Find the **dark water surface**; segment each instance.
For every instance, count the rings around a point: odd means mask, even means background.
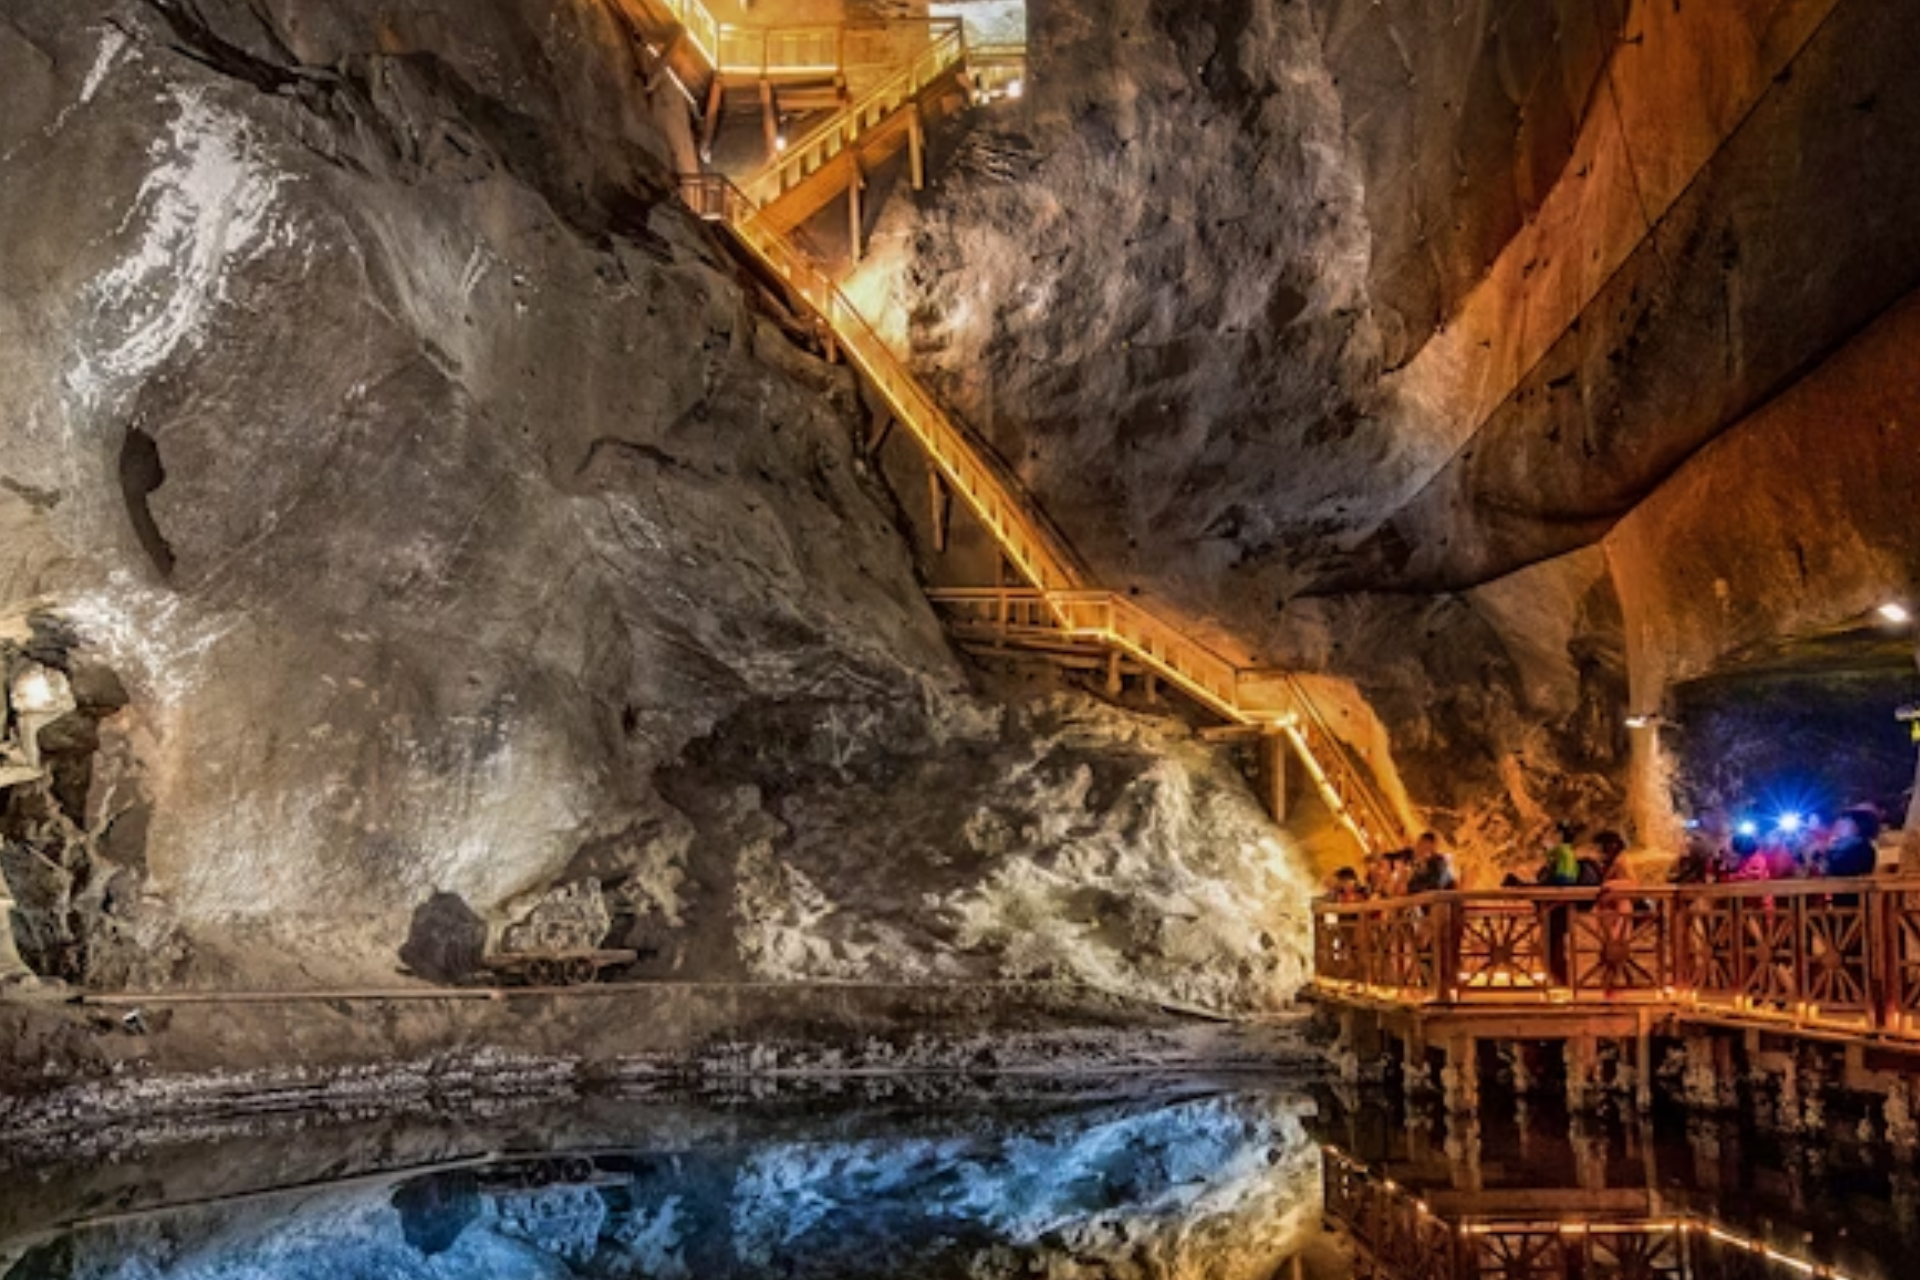
[[[1849,1280],[1920,1277],[1920,1179],[1865,1146],[1770,1143],[1736,1126],[1568,1120],[1537,1109],[1518,1124],[1510,1108],[1475,1126],[1403,1112],[1381,1097],[1311,1093],[1286,1083],[1161,1082],[1151,1085],[865,1083],[845,1089],[697,1097],[598,1097],[464,1115],[259,1117],[0,1151],[0,1277],[163,1277],[634,1277],[711,1280],[733,1277],[1047,1277],[1059,1280],[1350,1280],[1797,1280],[1829,1265]]]

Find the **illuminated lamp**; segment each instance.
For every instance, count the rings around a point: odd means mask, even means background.
[[[1752,820],[1743,820],[1736,828],[1736,833],[1742,836],[1754,837],[1759,834],[1759,824]]]
[[[777,152],[783,153],[788,149],[789,141],[784,131],[776,135],[775,142],[775,148]]]
[[[1800,813],[1788,812],[1779,816],[1776,825],[1777,830],[1782,833],[1791,835],[1799,832],[1804,827],[1804,818]]]
[[[1019,100],[1024,95],[1024,81],[1017,78],[1008,83],[1005,90],[1007,98]]]
[[[1912,613],[1906,606],[1897,602],[1889,602],[1880,606],[1877,611],[1879,617],[1890,624],[1903,625],[1912,621]]]

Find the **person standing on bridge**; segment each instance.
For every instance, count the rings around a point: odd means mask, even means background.
[[[1408,893],[1413,894],[1452,891],[1459,886],[1450,855],[1441,849],[1437,834],[1430,831],[1420,835],[1414,847],[1414,869],[1408,884]]]

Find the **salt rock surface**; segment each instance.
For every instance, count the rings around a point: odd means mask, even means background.
[[[139,937],[113,953],[82,938],[64,975],[93,981],[258,986],[393,982],[414,909],[449,894],[496,924],[555,885],[601,879],[623,927],[649,930],[678,977],[836,977],[1045,972],[1223,1004],[1268,1005],[1298,973],[1297,890],[1229,770],[1176,735],[1114,719],[1070,745],[1085,775],[1113,767],[1135,779],[1110,791],[1023,773],[1069,747],[1041,720],[994,729],[941,777],[946,822],[921,824],[906,861],[888,857],[914,793],[903,786],[871,812],[834,793],[781,796],[759,839],[697,806],[768,783],[760,766],[703,777],[690,760],[736,765],[764,724],[796,716],[871,770],[890,708],[920,708],[888,746],[930,773],[952,717],[998,723],[972,696],[916,581],[890,495],[852,465],[857,394],[847,374],[795,345],[793,323],[673,201],[669,175],[690,162],[684,109],[664,82],[647,97],[634,45],[609,8],[518,0],[138,3],[134,0],[20,0],[0,23],[0,616],[37,610],[73,637],[63,660],[113,676],[126,696],[98,715],[98,748],[76,749],[73,794],[40,797],[63,821],[57,853],[76,882],[126,889],[86,900],[96,936]],[[1007,784],[1023,787],[1020,822],[1068,799],[1058,827],[994,834]],[[1211,939],[1191,920],[1223,907],[1231,926]]]

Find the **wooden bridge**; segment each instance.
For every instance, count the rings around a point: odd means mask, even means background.
[[[932,597],[962,642],[1033,651],[1088,651],[1108,655],[1111,684],[1126,659],[1230,723],[1261,735],[1275,760],[1291,749],[1338,822],[1369,852],[1408,844],[1412,817],[1394,804],[1295,677],[1283,672],[1243,669],[1177,624],[1127,596],[1098,588],[1068,544],[992,451],[946,413],[841,291],[829,269],[800,246],[793,231],[843,191],[849,198],[855,256],[861,240],[859,196],[867,166],[908,147],[915,188],[924,180],[924,115],[928,102],[1007,80],[1022,51],[994,48],[977,68],[960,25],[928,21],[898,68],[801,137],[776,147],[764,168],[746,175],[698,174],[682,179],[682,197],[698,215],[725,228],[799,311],[815,319],[829,353],[857,369],[924,453],[938,486],[978,519],[1025,587],[933,592]],[[706,58],[696,81],[720,84],[732,71],[712,58],[730,39],[696,0],[626,0],[634,4],[665,6],[674,34],[666,34],[660,56]],[[799,74],[838,42],[796,36],[763,38],[757,48],[766,78]],[[779,60],[790,49],[796,65]]]
[[[1346,905],[1323,902],[1315,905],[1315,993],[1338,1011],[1369,1011],[1415,1055],[1436,1044],[1458,1070],[1451,1079],[1462,1107],[1476,1103],[1474,1054],[1481,1041],[1563,1040],[1588,1062],[1598,1038],[1636,1043],[1638,1086],[1643,1094],[1651,1077],[1650,1036],[1720,1028],[1780,1034],[1846,1046],[1850,1064],[1864,1073],[1868,1056],[1920,1054],[1920,879],[1876,879],[1581,890],[1518,889],[1431,894]]]

